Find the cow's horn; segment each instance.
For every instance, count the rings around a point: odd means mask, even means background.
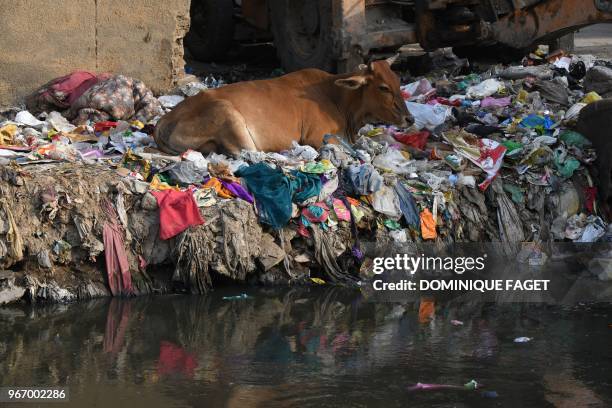
[[[386,62],[391,66],[396,62],[400,55],[399,53],[398,53],[393,56],[386,59]]]

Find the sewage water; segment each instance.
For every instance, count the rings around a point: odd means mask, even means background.
[[[383,304],[366,301],[359,292],[335,288],[248,290],[248,299],[226,300],[222,297],[239,294],[245,290],[228,288],[203,296],[170,296],[133,299],[107,299],[69,305],[0,308],[0,386],[68,386],[71,401],[47,406],[96,407],[409,407],[483,407],[612,406],[612,329],[609,308],[568,308],[523,304],[437,304],[433,320],[419,319],[419,304]],[[461,386],[474,378],[484,388],[473,390],[409,391],[409,387],[419,382]],[[37,403],[4,403],[6,407],[43,406]],[[514,343],[516,337],[531,337],[528,343]],[[462,321],[462,325],[452,325],[451,320]]]

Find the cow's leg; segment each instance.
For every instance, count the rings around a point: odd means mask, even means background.
[[[192,149],[205,153],[214,152],[221,153],[239,154],[242,149],[253,150],[257,149],[243,117],[230,102],[221,100],[209,102],[201,111],[188,113],[177,117],[172,112],[159,121],[155,134],[156,143],[164,152],[179,154],[188,149]]]
[[[255,151],[259,149],[255,142],[252,134],[247,125],[247,123],[242,114],[229,102],[225,102],[224,105],[225,120],[221,129],[219,129],[219,134],[224,135],[218,142],[219,146],[226,152],[230,154],[236,155],[240,154],[241,150],[246,150]]]

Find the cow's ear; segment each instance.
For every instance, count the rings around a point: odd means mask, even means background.
[[[338,86],[353,90],[359,89],[361,87],[367,84],[367,78],[364,76],[359,75],[346,78],[336,80],[335,83]]]

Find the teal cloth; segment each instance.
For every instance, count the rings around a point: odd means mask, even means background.
[[[274,229],[280,229],[289,222],[292,212],[292,202],[302,202],[314,196],[318,196],[321,190],[321,181],[318,175],[304,173],[296,170],[291,172],[291,176],[286,176],[280,169],[276,169],[264,163],[258,163],[253,165],[241,167],[234,175],[242,178],[247,188],[255,198],[260,220],[263,223],[271,225]]]

